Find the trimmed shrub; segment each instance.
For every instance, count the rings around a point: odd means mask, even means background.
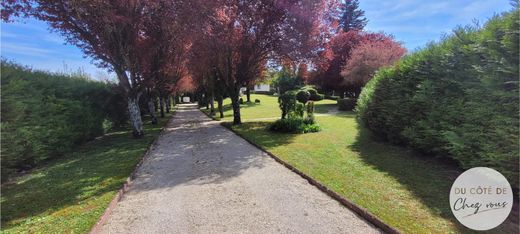
[[[239,103],[240,105],[244,104],[244,102],[243,98],[239,98]]]
[[[300,103],[296,103],[295,107],[294,112],[290,112],[289,116],[292,117],[290,116],[294,117],[298,117],[302,118],[304,116],[305,108],[304,104]]]
[[[1,61],[1,84],[2,88],[1,111],[1,128],[2,134],[1,141],[2,181],[7,180],[14,172],[32,168],[49,159],[60,157],[69,152],[75,146],[83,143],[103,134],[106,130],[103,126],[121,126],[126,120],[126,101],[120,94],[113,92],[114,87],[101,82],[90,80],[84,77],[55,74],[32,70],[10,62]]]
[[[519,9],[490,19],[483,28],[467,27],[454,30],[454,35],[446,38],[438,44],[434,44],[405,58],[394,67],[378,71],[374,77],[364,88],[360,96],[356,110],[363,123],[377,135],[391,142],[409,145],[416,150],[429,154],[446,156],[455,159],[464,168],[483,166],[494,168],[506,176],[513,187],[518,188],[519,168],[518,160],[519,136],[518,128],[519,118],[519,90],[518,85],[519,63]]]
[[[261,101],[259,99],[255,99],[254,102],[259,104]]]
[[[281,118],[284,119],[292,112],[294,111],[296,105],[296,101],[294,92],[289,92],[289,91],[279,96],[278,100],[279,106],[282,112],[282,114]]]
[[[324,95],[322,94],[318,94],[316,95],[311,95],[311,96],[310,100],[315,101],[320,101],[324,99]]]
[[[338,99],[337,101],[339,110],[344,111],[350,111],[354,110],[354,109],[356,105],[357,99],[353,98],[345,98],[343,99]]]
[[[290,133],[299,134],[303,133],[316,132],[320,131],[320,129],[319,125],[315,124],[314,123],[310,124],[305,123],[304,119],[299,117],[289,117],[291,118],[284,119],[280,119],[276,121],[269,126],[269,130],[277,132]]]
[[[252,89],[251,93],[255,94],[259,94],[272,95],[276,92],[274,91],[253,91]]]
[[[314,103],[313,101],[309,101],[307,104],[307,114],[309,117],[313,117],[314,115],[314,110],[315,108]]]
[[[297,101],[303,104],[307,103],[307,102],[309,99],[311,95],[310,94],[307,90],[299,90],[296,95],[296,99],[299,100]]]
[[[341,98],[338,96],[324,95],[324,99],[335,100],[337,100]]]

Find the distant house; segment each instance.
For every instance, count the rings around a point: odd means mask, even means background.
[[[269,84],[265,84],[261,83],[260,84],[256,84],[251,91],[258,92],[267,92],[271,91],[271,88]],[[245,86],[244,88],[243,86],[240,90],[241,95],[245,94],[246,90]]]
[[[269,92],[270,90],[270,85],[268,84],[256,84],[254,87],[254,91],[257,92]]]

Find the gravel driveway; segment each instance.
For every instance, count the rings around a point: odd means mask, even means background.
[[[193,105],[181,105],[174,117],[158,140],[149,157],[140,168],[128,191],[100,230],[104,233],[302,233],[379,233],[379,230],[313,186],[296,174],[287,169],[241,138],[208,118]]]

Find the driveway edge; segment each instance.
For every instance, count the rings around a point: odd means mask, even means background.
[[[316,187],[323,192],[341,204],[354,212],[375,226],[379,228],[386,233],[398,234],[403,233],[397,229],[392,227],[384,222],[376,216],[372,214],[367,210],[357,205],[351,201],[345,198],[309,176],[294,167],[273,154],[263,147],[248,139],[240,133],[232,129],[229,123],[221,122],[220,124],[224,127],[229,130],[268,155],[276,161],[308,181],[312,185]],[[209,117],[210,116],[200,110],[205,114]]]
[[[162,129],[156,138],[155,138],[144,153],[142,157],[126,180],[120,189],[119,189],[114,197],[105,209],[105,210],[98,220],[93,226],[89,232],[89,234],[95,234],[100,233],[101,228],[108,219],[112,211],[116,206],[118,202],[122,199],[124,194],[128,191],[130,183],[134,180],[138,170],[146,159],[148,159],[151,151],[155,146],[159,138],[164,134],[164,130],[169,124],[173,119],[176,113],[173,107],[173,112],[170,118],[166,124],[160,128]]]

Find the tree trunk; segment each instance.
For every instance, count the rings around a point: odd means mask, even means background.
[[[170,113],[171,105],[171,98],[168,94],[166,97],[166,112],[169,113]]]
[[[217,98],[217,100],[218,108],[220,116],[221,119],[224,118],[223,107],[223,99],[224,98],[221,97]]]
[[[150,115],[152,119],[152,124],[155,125],[158,123],[157,117],[155,111],[155,107],[154,102],[152,98],[149,98],[148,101],[148,107]]]
[[[160,112],[161,118],[164,118],[165,117],[164,110],[164,99],[162,95],[160,95],[159,100]]]
[[[127,100],[128,105],[128,109],[132,126],[132,133],[134,138],[140,138],[144,136],[143,126],[142,122],[141,115],[138,103],[138,98],[134,98],[130,97]]]
[[[233,124],[236,125],[241,124],[240,106],[239,101],[239,89],[236,89],[230,96],[232,102],[233,116]]]
[[[246,93],[247,101],[245,101],[250,103],[251,102],[250,93],[250,87],[248,86],[246,86]]]
[[[210,104],[210,116],[214,116],[215,114],[214,103],[215,99],[214,94],[212,91],[209,102]]]

